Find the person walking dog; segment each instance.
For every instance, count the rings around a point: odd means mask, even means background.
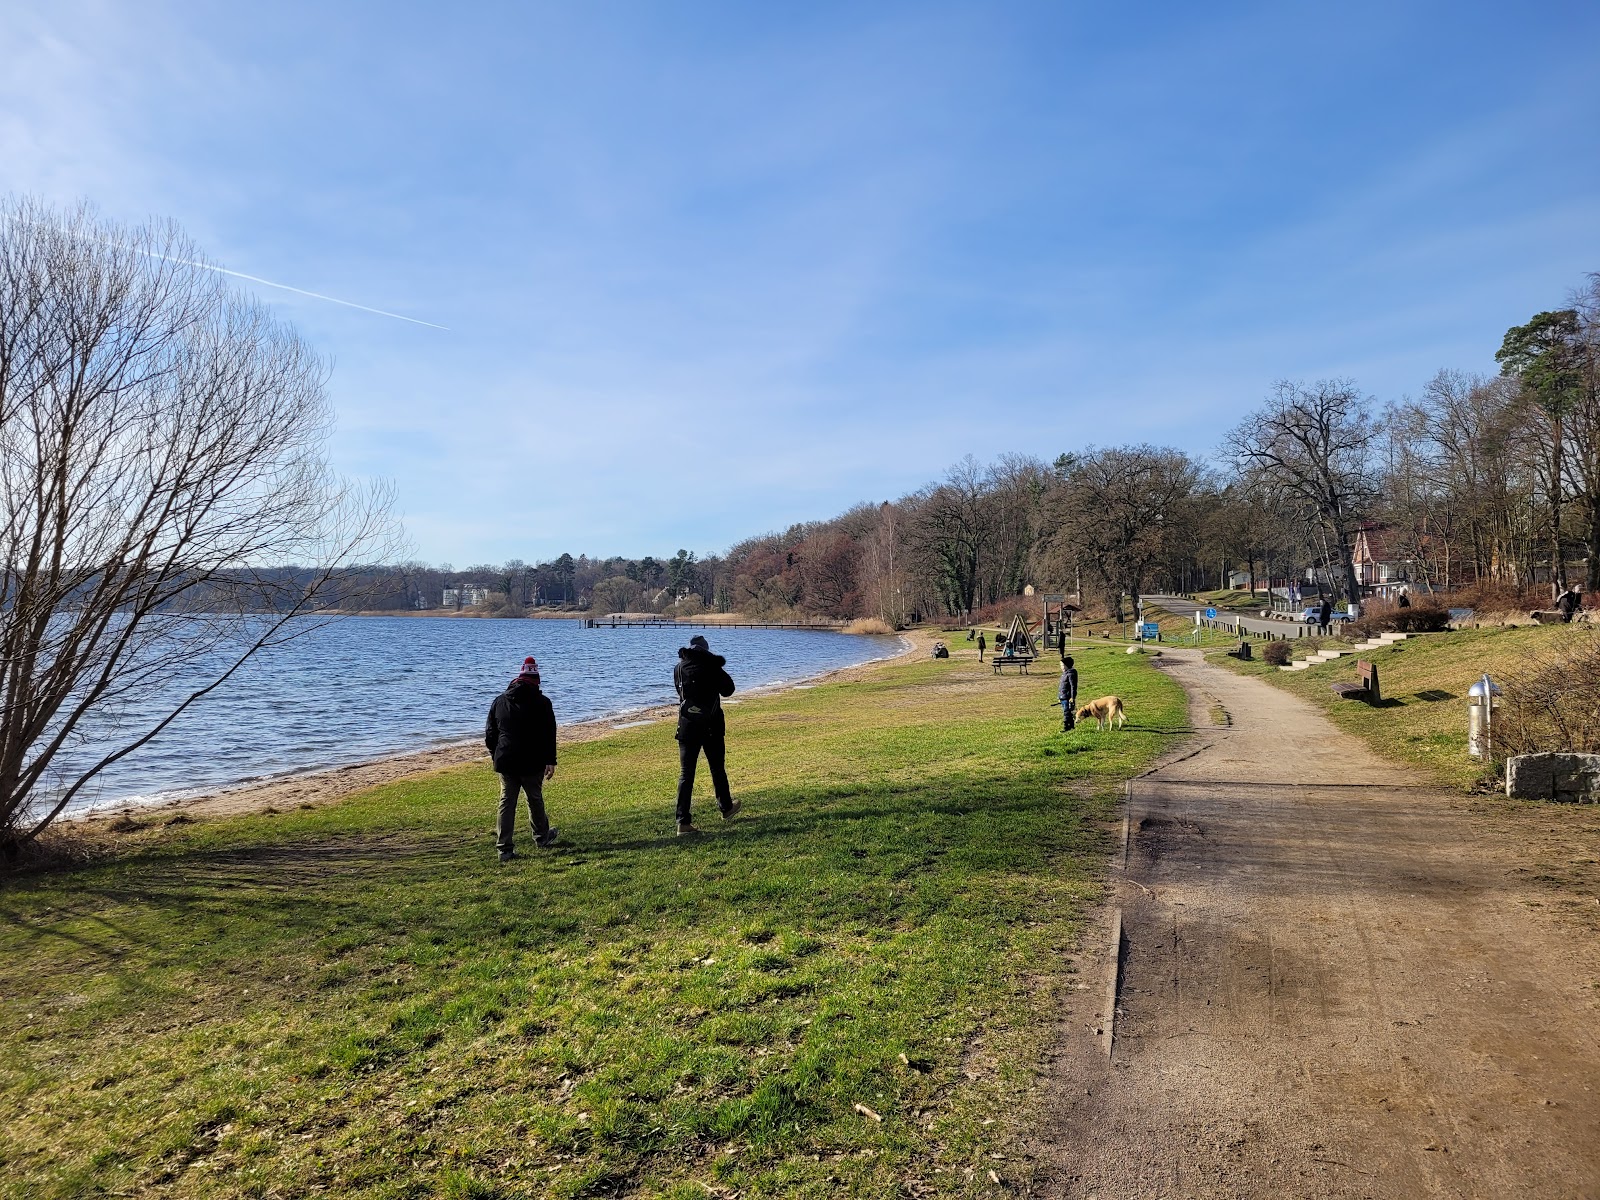
[[[1061,659],[1061,674],[1058,691],[1059,702],[1062,708],[1063,728],[1064,732],[1070,732],[1075,726],[1076,700],[1078,689],[1078,676],[1071,655]]]
[[[525,657],[521,672],[491,704],[485,726],[485,742],[503,786],[498,812],[497,847],[501,863],[515,858],[514,839],[519,793],[526,794],[537,847],[548,848],[556,843],[557,831],[549,825],[543,798],[543,784],[555,775],[557,728],[551,701],[541,690],[541,679],[535,658]]]
[[[711,653],[705,637],[696,634],[680,651],[673,678],[680,705],[676,736],[680,749],[680,775],[676,803],[677,832],[680,836],[698,833],[692,824],[691,803],[699,755],[704,752],[721,816],[728,821],[739,811],[742,803],[732,797],[725,766],[725,719],[720,700],[734,693],[735,685],[725,669],[726,659]]]

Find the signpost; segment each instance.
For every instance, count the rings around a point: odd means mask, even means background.
[[[1155,622],[1145,622],[1140,624],[1140,641],[1160,641],[1160,630],[1159,623]]]
[[[1207,619],[1212,620],[1216,619],[1217,615],[1217,609],[1213,607],[1208,607],[1205,611],[1205,615]]]

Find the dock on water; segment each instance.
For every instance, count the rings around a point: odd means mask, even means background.
[[[629,614],[615,614],[596,618],[582,618],[583,628],[728,628],[838,631],[845,627],[846,621],[819,621],[798,623],[730,622],[725,621],[667,618]]]

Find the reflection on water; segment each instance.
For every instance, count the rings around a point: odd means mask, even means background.
[[[441,742],[479,737],[489,703],[532,653],[539,661],[545,687],[563,724],[671,702],[671,673],[678,647],[694,632],[704,633],[742,690],[786,682],[885,656],[898,647],[889,639],[795,630],[634,628],[588,630],[575,620],[516,619],[339,618],[257,658],[150,744],[113,766],[81,795],[74,809],[221,787],[262,776],[351,763]],[[169,690],[129,707],[123,719],[130,729],[159,709]],[[67,765],[105,753],[106,741],[92,736],[89,744],[72,747]]]

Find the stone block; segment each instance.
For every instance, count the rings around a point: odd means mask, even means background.
[[[1506,760],[1505,792],[1510,797],[1534,799],[1553,799],[1568,802],[1600,802],[1600,754],[1551,752],[1513,756]]]

